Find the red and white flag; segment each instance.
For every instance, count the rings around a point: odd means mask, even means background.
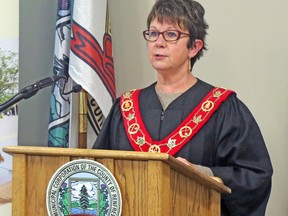
[[[81,85],[88,93],[88,106],[87,145],[88,148],[92,146],[95,141],[104,120],[104,119],[108,114],[116,96],[115,84],[114,67],[112,55],[112,45],[110,25],[108,6],[107,0],[75,0],[72,13],[71,37],[70,44],[70,50],[69,73],[70,77],[77,83]]]

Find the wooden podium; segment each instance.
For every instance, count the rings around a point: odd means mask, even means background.
[[[167,154],[161,153],[148,153],[128,151],[97,150],[62,148],[40,147],[15,146],[4,147],[2,151],[13,155],[12,204],[12,212],[13,216],[43,216],[48,215],[46,208],[46,190],[49,182],[52,176],[60,166],[72,160],[79,159],[91,159],[100,162],[109,169],[117,181],[121,191],[122,201],[122,216],[166,216],[170,215],[197,216],[205,215],[210,216],[216,216],[220,215],[220,199],[221,193],[231,193],[230,189],[218,181],[193,169],[172,157]]]

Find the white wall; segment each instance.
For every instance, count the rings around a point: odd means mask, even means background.
[[[123,0],[119,1],[115,0],[109,0],[113,46],[113,51],[116,76],[116,83],[117,93],[118,97],[122,93],[130,89],[135,88],[143,87],[155,81],[156,75],[149,64],[146,49],[146,44],[141,33],[146,29],[146,18],[153,4],[154,0]]]
[[[288,181],[287,157],[288,149],[288,115],[287,111],[288,101],[288,24],[288,0],[282,0],[269,1],[265,0],[245,0],[239,1],[223,0],[211,1],[199,0],[206,9],[206,19],[210,26],[209,33],[207,40],[209,50],[195,66],[194,75],[212,84],[229,88],[234,90],[238,93],[238,97],[248,106],[256,119],[261,129],[269,151],[274,168],[273,185],[272,192],[266,215],[271,216],[279,216],[288,215],[288,207],[286,199],[288,192],[286,185]],[[142,32],[146,27],[146,17],[152,5],[155,0],[123,0],[119,1],[110,0],[110,3],[114,53],[118,95],[129,89],[146,86],[155,80],[155,74],[149,65],[147,55],[145,42],[142,38]]]

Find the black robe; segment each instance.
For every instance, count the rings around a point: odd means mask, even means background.
[[[248,109],[233,93],[220,106],[210,119],[201,129],[174,157],[180,156],[195,164],[202,165],[210,168],[215,176],[219,177],[223,180],[224,184],[232,189],[232,193],[227,195],[223,193],[221,203],[221,216],[232,215],[259,216],[264,216],[271,189],[272,165],[264,141],[257,123]],[[140,112],[145,125],[153,140],[162,140],[167,136],[183,121],[208,93],[214,87],[198,79],[196,84],[173,101],[164,112],[155,90],[155,83],[141,91],[139,96]],[[97,149],[129,150],[133,151],[126,134],[121,114],[119,97],[114,104],[93,147]]]

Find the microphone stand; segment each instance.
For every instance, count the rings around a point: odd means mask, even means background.
[[[60,79],[64,79],[67,80],[66,76],[52,76],[54,77],[49,77],[41,80],[31,85],[27,86],[20,90],[20,92],[15,95],[7,101],[4,103],[0,105],[0,113],[2,112],[11,106],[23,99],[27,99],[35,95],[40,89],[44,88],[53,84]]]
[[[23,99],[27,99],[31,97],[37,93],[39,89],[35,88],[30,88],[26,87],[23,89],[18,93],[11,98],[3,104],[0,105],[0,113],[18,102]]]

